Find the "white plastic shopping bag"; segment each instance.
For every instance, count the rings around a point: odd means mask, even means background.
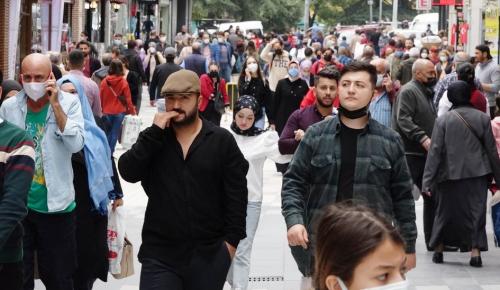
[[[125,215],[123,207],[118,207],[113,211],[111,207],[112,206],[108,206],[108,225],[107,234],[109,267],[109,272],[112,274],[121,274],[121,269],[120,265],[122,257],[125,240]]]
[[[141,128],[142,122],[139,116],[127,115],[124,118],[122,125],[122,129],[121,140],[120,144],[126,149],[130,149],[135,142],[136,142],[140,132],[141,132]]]

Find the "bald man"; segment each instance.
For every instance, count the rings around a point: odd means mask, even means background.
[[[194,42],[192,46],[192,54],[190,55],[186,58],[184,60],[180,65],[182,67],[188,70],[194,71],[200,78],[204,73],[205,75],[208,71],[208,66],[209,64],[207,58],[202,55],[201,50],[201,44],[198,42]]]
[[[433,101],[433,88],[436,84],[437,80],[436,72],[432,62],[425,59],[417,59],[414,63],[412,69],[413,79],[402,87],[394,106],[392,122],[392,126],[402,137],[405,147],[406,160],[409,166],[414,184],[421,190],[422,180],[427,154],[431,141],[432,132],[437,114]],[[432,229],[434,218],[434,203],[433,198],[426,195],[422,195],[424,199],[424,230],[426,245],[428,245]]]
[[[377,121],[383,125],[390,128],[391,126],[392,104],[391,105],[390,95],[393,89],[393,84],[389,74],[390,67],[388,61],[382,58],[371,60],[370,64],[376,67],[377,73],[377,80],[374,94],[370,103],[369,110],[373,119]]]
[[[55,78],[51,71],[51,63],[48,57],[41,54],[30,54],[22,61],[21,70],[23,89],[19,93],[5,101],[0,109],[0,117],[27,131],[34,141],[35,147],[35,172],[28,195],[28,213],[23,222],[24,232],[23,244],[24,280],[24,289],[34,289],[33,266],[34,252],[37,251],[38,266],[40,277],[47,290],[73,290],[72,277],[76,263],[75,220],[74,216],[75,202],[75,193],[73,185],[73,172],[71,162],[71,155],[82,150],[84,143],[83,128],[84,124],[79,98],[61,91],[57,88]]]

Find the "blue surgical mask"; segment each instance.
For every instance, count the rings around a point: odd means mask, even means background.
[[[299,76],[299,72],[298,68],[290,68],[288,71],[289,76],[294,79],[298,77]]]

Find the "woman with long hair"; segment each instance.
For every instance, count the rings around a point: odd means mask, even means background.
[[[242,70],[239,76],[238,85],[239,96],[248,95],[254,97],[257,101],[259,105],[259,111],[256,115],[256,122],[255,126],[258,128],[263,129],[265,125],[265,119],[266,107],[269,108],[269,94],[270,92],[266,86],[264,80],[258,61],[255,57],[248,56],[245,61],[243,65]]]

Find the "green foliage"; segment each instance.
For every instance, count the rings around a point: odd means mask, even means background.
[[[258,20],[262,21],[266,31],[270,30],[283,31],[294,26],[296,22],[303,18],[304,4],[304,0],[255,0],[251,1],[245,0],[194,0],[193,7],[193,21],[204,18],[229,19],[235,19],[235,21],[243,21]]]

